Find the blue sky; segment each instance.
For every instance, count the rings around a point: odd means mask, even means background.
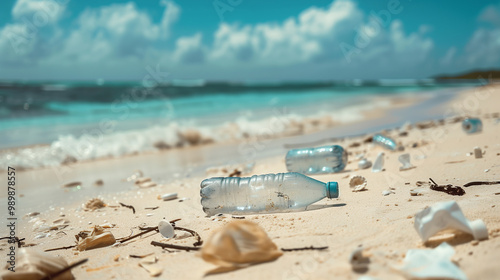
[[[162,72],[168,72],[173,79],[235,80],[256,81],[425,78],[442,73],[454,73],[475,69],[500,68],[500,1],[476,1],[386,0],[382,1],[342,0],[329,1],[199,0],[124,1],[26,0],[3,0],[0,5],[0,79],[31,80],[141,80],[147,73],[147,69],[158,68]]]

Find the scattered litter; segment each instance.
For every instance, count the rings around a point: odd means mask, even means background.
[[[68,263],[62,257],[49,254],[32,249],[20,248],[17,254],[15,262],[15,272],[7,271],[3,272],[0,276],[1,279],[10,280],[35,279],[40,279],[44,278],[49,279],[55,279],[56,274],[58,280],[64,280],[75,279],[67,267]]]
[[[68,188],[77,187],[81,187],[82,183],[77,181],[78,182],[71,182],[63,185],[63,187]]]
[[[372,168],[372,172],[379,172],[383,170],[384,160],[384,155],[386,155],[382,152],[381,151],[378,155]]]
[[[233,214],[232,218],[235,219],[245,219],[245,217],[243,216],[234,216]]]
[[[117,225],[116,224],[112,224],[108,222],[109,223],[105,223],[101,225],[98,225],[103,228],[113,228]]]
[[[144,257],[139,263],[139,265],[149,272],[151,277],[156,277],[162,274],[163,268],[157,264],[157,257],[153,255],[150,256],[146,257]]]
[[[363,253],[363,247],[357,247],[351,254],[349,258],[349,261],[352,267],[352,270],[358,273],[365,273],[368,269],[369,263],[370,265],[370,260],[368,255]]]
[[[430,182],[428,181],[417,181],[416,184],[418,186],[426,185],[430,185]]]
[[[410,190],[410,195],[413,196],[423,196],[424,191],[425,190],[421,188],[418,188]]]
[[[485,169],[484,172],[485,173],[489,172],[491,170],[489,169]]]
[[[99,179],[100,180],[96,180],[94,183],[94,186],[100,186],[104,185],[104,184],[103,180]]]
[[[112,233],[108,231],[104,231],[102,227],[96,225],[90,235],[84,238],[78,242],[77,249],[81,251],[89,250],[98,248],[105,247],[112,245],[116,242],[116,240]]]
[[[282,248],[280,249],[284,252],[299,251],[311,250],[315,250],[320,251],[325,250],[329,248],[328,246],[321,247],[307,246],[309,247],[292,248]]]
[[[382,190],[382,195],[385,196],[392,194],[395,194],[395,192],[391,190],[384,190],[383,192]]]
[[[164,220],[161,220],[158,225],[158,229],[161,235],[165,238],[173,238],[175,235],[174,228],[171,223]]]
[[[397,145],[395,141],[391,138],[380,134],[375,134],[373,137],[372,142],[376,144],[389,150],[395,150],[397,149]]]
[[[456,161],[451,161],[445,162],[445,164],[449,164],[460,163],[467,161],[465,160],[460,160]]]
[[[177,199],[178,195],[177,193],[168,193],[166,194],[160,195],[159,194],[158,199],[165,201],[167,201]]]
[[[154,215],[154,213],[147,213],[146,216],[149,217]]]
[[[38,212],[29,212],[31,213],[26,213],[28,214],[24,215],[24,218],[33,217],[40,215],[40,213]]]
[[[138,178],[142,177],[143,176],[143,172],[140,170],[135,170],[133,174],[129,177],[125,179],[126,181],[131,182],[129,181],[134,181]]]
[[[458,204],[454,201],[448,201],[446,202],[439,202],[430,207],[424,209],[415,215],[415,221],[414,226],[420,236],[424,242],[428,241],[430,237],[439,232],[446,229],[456,229],[471,234],[477,240],[488,239],[488,232],[486,226],[482,220],[469,221],[464,215]]]
[[[358,162],[358,167],[361,169],[367,169],[371,167],[372,166],[372,162],[364,158],[362,159]]]
[[[152,179],[148,177],[142,177],[138,178],[135,180],[135,184],[140,185],[145,183],[153,181],[152,180]]]
[[[158,185],[154,182],[151,181],[147,182],[137,185],[141,188],[148,188],[157,186]]]
[[[480,119],[476,118],[468,118],[464,120],[463,119],[462,126],[463,131],[467,133],[468,134],[470,134],[483,131],[482,130],[482,122]]]
[[[401,171],[408,170],[414,168],[414,167],[410,162],[410,156],[407,152],[406,154],[403,154],[398,157],[399,162],[403,165],[398,169]]]
[[[88,211],[90,210],[91,211],[102,208],[106,207],[106,204],[101,199],[97,198],[92,198],[94,199],[91,199],[87,202],[84,205],[84,209]]]
[[[432,183],[430,187],[431,190],[437,191],[444,192],[450,195],[458,196],[462,196],[466,193],[464,189],[462,187],[458,186],[454,186],[450,184],[446,185],[439,185],[436,183],[430,178],[429,179]]]
[[[349,185],[353,192],[358,192],[366,190],[367,181],[365,177],[357,175],[354,175],[351,179]]]
[[[396,268],[399,270],[409,279],[448,279],[467,280],[466,275],[450,260],[456,251],[451,246],[445,242],[434,249],[416,249],[408,250],[404,262],[405,262],[403,266]]]
[[[208,274],[221,273],[246,267],[250,265],[275,260],[283,254],[271,240],[263,229],[258,225],[252,222],[245,220],[240,220],[236,221],[232,221],[212,234],[203,247],[201,251],[201,257],[206,261],[217,265],[218,267],[206,273]]]
[[[190,198],[186,197],[182,197],[184,198],[181,198],[177,201],[182,202],[188,200],[190,200]]]
[[[478,159],[478,158],[482,158],[482,152],[481,148],[476,146],[475,148],[474,146],[474,150],[473,150],[475,158]]]

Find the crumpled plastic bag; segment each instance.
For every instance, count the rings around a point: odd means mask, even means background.
[[[259,263],[272,261],[278,258],[283,254],[271,240],[260,226],[252,222],[251,221],[233,221],[214,233],[205,243],[201,251],[201,257],[206,261],[214,264],[219,267],[207,272],[207,274],[212,274],[230,271],[242,268]]]
[[[104,231],[103,227],[95,226],[91,234],[87,237],[80,241],[77,246],[77,250],[82,251],[99,248],[108,246],[113,245],[117,241],[112,233],[108,231]]]
[[[434,249],[414,249],[410,250],[406,253],[405,262],[403,266],[396,268],[399,270],[409,279],[446,279],[467,280],[467,276],[451,261],[451,258],[455,252],[454,248],[445,242]]]
[[[438,202],[430,207],[423,210],[415,215],[415,221],[414,226],[420,236],[424,242],[429,240],[430,237],[439,232],[444,230],[451,229],[459,230],[473,235],[476,240],[488,239],[488,232],[486,226],[482,220],[469,221],[464,215],[458,204],[454,201]]]
[[[68,266],[68,263],[61,257],[51,255],[46,253],[31,249],[21,248],[18,252],[18,257],[16,260],[15,272],[7,271],[0,275],[2,280],[38,280],[57,272]],[[54,278],[54,280],[70,280],[74,278],[70,271],[68,271]]]

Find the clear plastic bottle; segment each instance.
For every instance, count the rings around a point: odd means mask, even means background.
[[[482,122],[480,119],[476,118],[466,118],[462,123],[462,127],[463,131],[469,134],[480,132],[482,131]]]
[[[383,147],[390,150],[395,150],[397,149],[397,145],[395,141],[391,138],[380,134],[374,134],[372,142]]]
[[[206,179],[201,182],[201,187],[200,194],[203,211],[210,216],[220,213],[235,214],[245,214],[287,212],[306,210],[307,206],[326,197],[331,198],[338,198],[338,183],[334,182],[324,183],[299,173],[292,172],[290,173],[284,173],[260,175],[245,178],[231,177],[218,177]]]
[[[335,145],[325,146],[316,148],[294,149],[289,151],[286,156],[286,162],[287,170],[291,172],[298,172],[304,174],[312,174],[333,173],[341,171],[345,168],[347,161],[347,153],[341,146]]]

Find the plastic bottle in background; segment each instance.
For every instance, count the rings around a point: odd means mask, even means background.
[[[210,216],[220,213],[235,214],[246,214],[265,213],[288,212],[305,210],[307,206],[326,197],[331,198],[338,198],[338,182],[332,182],[324,183],[299,173],[292,172],[290,173],[284,173],[260,175],[245,178],[231,177],[218,177],[206,179],[201,182],[201,187],[200,194],[203,211]]]
[[[344,169],[347,163],[347,153],[341,146],[335,145],[329,145],[331,146],[326,146],[315,148],[294,149],[289,151],[286,156],[286,164],[288,172],[298,172],[304,174],[312,174],[333,173],[341,171]]]
[[[397,145],[395,141],[391,138],[380,134],[374,134],[372,142],[383,147],[390,150],[394,150],[393,151],[397,149]]]
[[[480,132],[482,131],[482,122],[480,119],[476,118],[466,118],[462,123],[462,127],[463,131],[469,134]]]

